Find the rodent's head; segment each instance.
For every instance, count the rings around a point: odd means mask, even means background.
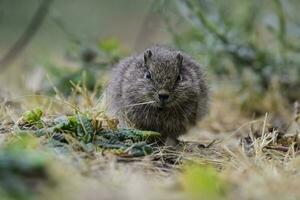
[[[184,57],[181,52],[172,51],[164,49],[147,49],[143,55],[143,63],[139,65],[135,72],[130,75],[131,81],[130,85],[127,89],[127,97],[132,101],[137,104],[141,103],[141,104],[149,102],[149,105],[156,107],[162,108],[167,107],[172,107],[181,103],[192,97],[191,95],[195,94],[195,89],[192,84],[192,80],[189,73],[187,72],[188,70],[183,68]]]

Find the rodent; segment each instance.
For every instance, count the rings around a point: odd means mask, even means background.
[[[116,66],[111,80],[106,90],[106,105],[109,116],[116,117],[119,121],[121,127],[132,127],[143,130],[150,130],[160,132],[164,140],[169,145],[174,145],[178,142],[177,138],[184,133],[207,113],[208,107],[208,89],[207,82],[202,67],[193,59],[189,56],[179,51],[163,46],[154,46],[147,49],[142,53],[121,60]]]

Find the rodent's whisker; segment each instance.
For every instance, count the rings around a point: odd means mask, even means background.
[[[180,102],[179,104],[176,100],[175,103],[174,101],[175,105],[179,110],[180,108],[180,111],[184,114],[182,115],[188,122],[188,118],[186,116],[185,111],[181,105],[180,106]]]
[[[140,103],[132,104],[124,106],[125,107],[131,107],[140,105],[151,104],[156,102],[154,101],[147,101],[149,102],[144,102]]]
[[[137,101],[143,101],[147,100],[146,99],[142,97],[138,98],[138,97],[134,100],[137,100],[134,102],[131,103],[135,103]],[[115,102],[117,103],[124,102],[123,98],[122,100],[116,101]]]
[[[156,92],[158,92],[158,91],[154,86],[150,85],[149,85],[151,89],[152,89]]]

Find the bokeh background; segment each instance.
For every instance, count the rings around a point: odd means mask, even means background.
[[[299,107],[300,93],[300,0],[113,0],[0,0],[0,191],[0,195],[5,194],[8,199],[22,199],[36,196],[45,199],[91,199],[101,196],[111,199],[159,199],[166,197],[173,199],[195,198],[210,199],[299,199],[299,153],[300,111]],[[46,127],[56,117],[67,115],[75,116],[80,112],[98,119],[98,113],[103,114],[100,106],[101,96],[115,64],[128,55],[139,52],[154,44],[164,44],[174,47],[191,55],[202,65],[206,73],[210,90],[210,110],[206,117],[181,140],[197,142],[183,150],[179,149],[169,151],[162,146],[159,152],[144,159],[122,160],[96,149],[91,153],[86,145],[77,147],[78,138],[66,148],[57,151],[56,140],[27,136],[33,127],[24,127],[25,138],[15,134],[25,114],[44,119]],[[101,120],[111,120],[102,116]]]
[[[31,37],[24,45],[20,45],[22,50],[15,55],[6,66],[1,66],[0,80],[2,88],[7,91],[15,90],[22,93],[27,90],[35,92],[46,91],[49,84],[44,76],[49,76],[55,84],[59,84],[60,79],[80,79],[74,71],[80,72],[88,70],[85,62],[95,63],[93,70],[108,69],[121,58],[134,52],[141,51],[152,44],[168,44],[184,51],[195,57],[206,68],[213,85],[221,79],[229,82],[234,86],[239,86],[242,91],[254,90],[254,95],[244,94],[242,99],[247,107],[247,100],[261,97],[263,93],[273,87],[278,87],[290,104],[299,98],[297,90],[299,83],[299,16],[297,12],[300,5],[296,0],[287,2],[278,0],[250,1],[241,1],[229,0],[225,2],[213,1],[165,1],[127,0],[123,1],[111,0],[67,1],[55,0],[46,6],[48,11],[34,34],[27,34]],[[0,50],[2,61],[6,54],[20,38],[30,23],[35,21],[34,16],[43,1],[31,0],[24,1],[10,0],[0,0]],[[92,87],[101,75],[94,77],[89,86]],[[251,112],[259,112],[260,108],[249,108]],[[91,60],[85,61],[85,56]],[[71,71],[75,74],[72,78]],[[262,114],[267,110],[261,110]]]
[[[1,85],[7,89],[14,85],[19,84],[16,86],[24,85],[23,82],[30,70],[37,65],[45,65],[45,62],[53,60],[54,64],[58,59],[63,59],[68,49],[75,48],[79,51],[83,48],[87,47],[94,48],[100,40],[113,39],[125,49],[129,51],[143,48],[150,44],[157,43],[168,40],[167,33],[157,14],[154,13],[148,21],[146,27],[144,19],[151,6],[151,2],[147,1],[62,1],[58,0],[51,3],[48,14],[37,32],[21,54],[10,64],[9,69],[1,71]],[[42,1],[19,1],[1,0],[0,5],[1,20],[0,23],[1,28],[0,33],[1,40],[0,45],[1,56],[5,54],[8,50],[20,37],[32,19],[39,6]],[[76,46],[74,39],[81,42],[80,47]],[[16,73],[18,73],[18,78],[15,77]]]

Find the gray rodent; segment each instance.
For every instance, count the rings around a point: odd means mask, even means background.
[[[150,130],[160,132],[168,145],[176,145],[178,136],[184,133],[207,113],[208,103],[208,88],[202,67],[188,55],[164,46],[154,46],[144,51],[142,54],[132,56],[124,59],[119,62],[116,67],[111,80],[106,90],[106,104],[109,116],[116,117],[119,121],[121,127],[132,127],[143,130]]]

